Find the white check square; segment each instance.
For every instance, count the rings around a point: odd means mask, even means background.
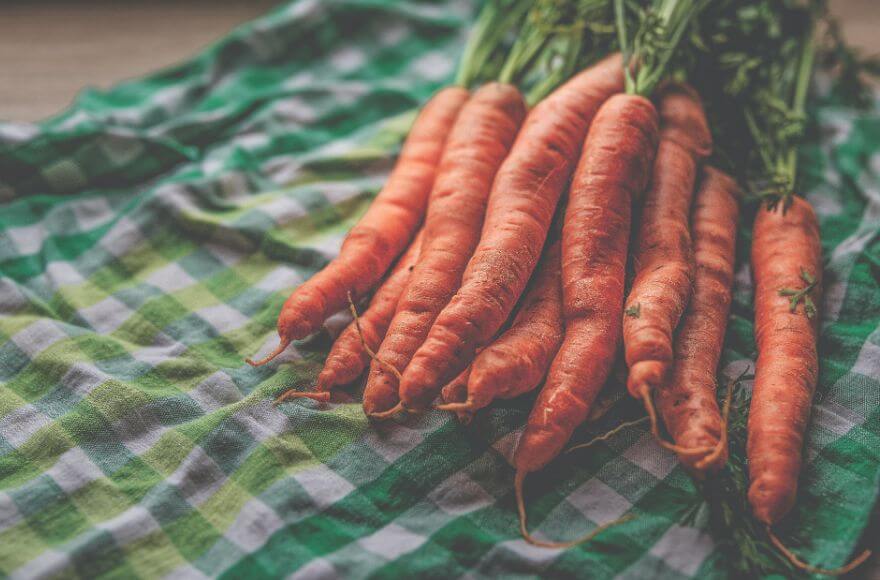
[[[119,300],[110,296],[91,306],[78,311],[79,316],[85,320],[98,334],[108,334],[116,330],[125,323],[134,312]]]
[[[18,348],[24,352],[32,359],[55,343],[66,338],[68,336],[49,319],[40,319],[12,336],[11,340]]]
[[[363,548],[385,559],[392,560],[415,550],[425,542],[426,538],[394,523],[390,523],[372,534],[357,541]]]
[[[222,334],[241,327],[248,323],[248,318],[239,311],[223,303],[220,303],[215,305],[203,308],[197,311],[196,314],[210,324],[218,333]]]
[[[323,464],[297,473],[293,477],[303,488],[319,509],[323,509],[335,503],[353,492],[355,488],[351,483]]]
[[[244,505],[236,519],[224,535],[247,552],[253,552],[265,543],[271,535],[283,526],[283,522],[271,508],[257,498],[251,500]]]
[[[171,293],[181,289],[195,284],[196,280],[191,276],[178,264],[172,262],[152,272],[145,280],[145,282],[167,293]]]

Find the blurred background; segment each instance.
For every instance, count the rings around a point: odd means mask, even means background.
[[[123,79],[140,76],[184,59],[215,40],[237,25],[267,11],[281,1],[273,0],[0,0],[0,120],[35,121],[57,113],[68,105],[78,91],[87,86],[107,87]],[[832,0],[833,11],[838,15],[851,42],[870,54],[880,53],[880,0]]]

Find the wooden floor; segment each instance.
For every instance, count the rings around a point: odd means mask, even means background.
[[[234,26],[269,10],[278,0],[0,0],[0,120],[33,121],[53,114],[67,106],[78,91],[87,86],[106,87],[122,79],[139,76],[183,59],[220,37]],[[833,9],[843,21],[849,39],[873,53],[880,53],[880,0],[832,0]]]

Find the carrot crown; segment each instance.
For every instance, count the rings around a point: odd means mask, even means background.
[[[461,58],[455,84],[469,88],[477,84],[498,78],[510,48],[511,36],[515,35],[522,27],[532,2],[528,0],[489,0],[481,10],[473,27]]]
[[[656,87],[666,75],[674,56],[685,33],[707,5],[709,0],[654,0],[644,7],[631,0],[614,0],[615,20],[620,48],[624,58],[626,93],[649,97]],[[635,27],[630,26],[627,22],[633,15],[637,23]]]
[[[797,149],[804,135],[806,122],[805,106],[815,57],[815,45],[812,20],[807,18],[800,36],[794,40],[783,44],[783,49],[769,65],[770,73],[767,84],[763,89],[756,92],[752,101],[744,110],[745,120],[755,142],[761,168],[763,186],[760,181],[755,193],[772,207],[781,202],[786,209],[791,203],[791,195],[795,191],[797,172]]]
[[[613,12],[609,0],[536,0],[532,5],[498,76],[499,81],[515,84],[525,91],[527,101],[531,105],[539,101],[576,72],[612,51],[615,39],[614,35]]]

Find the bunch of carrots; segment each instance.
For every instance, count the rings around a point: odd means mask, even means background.
[[[675,452],[695,479],[711,477],[726,465],[728,401],[718,404],[716,376],[731,303],[739,206],[755,182],[721,160],[737,157],[724,149],[713,152],[715,110],[700,97],[737,80],[724,61],[707,57],[707,40],[696,40],[695,22],[730,22],[747,2],[723,0],[708,9],[708,0],[588,0],[579,2],[496,0],[485,7],[465,52],[458,83],[435,94],[417,116],[386,184],[344,242],[337,259],[290,294],[278,318],[279,347],[251,365],[265,365],[295,341],[319,331],[329,316],[349,308],[354,319],[333,344],[313,391],[282,393],[280,401],[302,396],[328,402],[332,391],[365,375],[363,410],[373,421],[436,409],[455,413],[464,422],[494,401],[539,391],[514,456],[515,487],[523,537],[538,546],[565,547],[588,540],[605,527],[570,543],[541,542],[529,535],[522,486],[527,475],[539,471],[563,451],[576,428],[588,418],[622,347],[629,394],[643,403],[658,443]],[[818,224],[808,202],[794,195],[797,139],[774,140],[754,115],[755,103],[742,95],[769,95],[802,116],[814,53],[810,12],[799,8],[803,21],[795,51],[780,51],[780,66],[795,72],[745,82],[725,95],[741,103],[748,129],[739,151],[761,150],[764,176],[772,173],[753,227],[752,249],[758,364],[748,428],[751,508],[778,548],[803,569],[828,573],[799,561],[769,530],[790,511],[795,500],[802,445],[818,371],[816,346],[822,274]],[[703,87],[693,71],[713,66],[715,86]],[[756,164],[745,158],[741,165],[751,172]]]

